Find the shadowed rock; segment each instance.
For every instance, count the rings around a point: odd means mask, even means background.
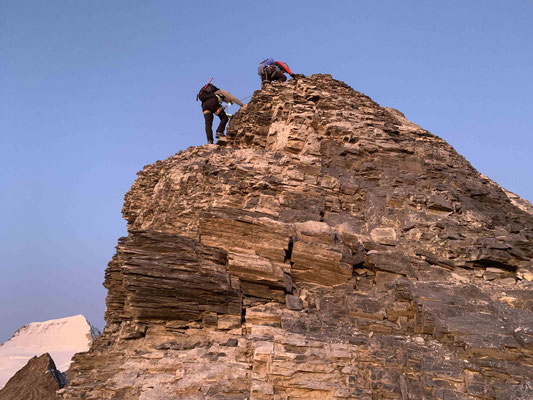
[[[65,386],[66,382],[64,375],[57,370],[54,362],[48,353],[46,353],[38,357],[36,356],[30,359],[27,364],[12,377],[0,391],[0,400],[53,400],[61,398],[55,392]]]

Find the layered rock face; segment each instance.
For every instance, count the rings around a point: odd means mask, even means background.
[[[479,173],[446,142],[405,119],[401,112],[380,106],[367,97],[325,74],[265,87],[231,120],[226,141],[189,149],[144,168],[126,196],[123,213],[128,222],[128,237],[119,239],[118,249],[106,272],[107,301],[106,330],[89,352],[77,355],[68,374],[70,385],[61,392],[64,399],[525,399],[533,398],[533,217],[530,203],[511,195]]]

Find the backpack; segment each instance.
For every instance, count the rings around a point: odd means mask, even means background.
[[[203,87],[199,92],[197,95],[197,101],[199,100],[203,102],[209,98],[211,97],[215,97],[215,92],[219,90],[218,88],[210,83],[209,83]]]
[[[275,63],[275,60],[271,58],[268,58],[264,60],[259,64],[257,72],[258,72],[258,75],[262,76],[265,68],[266,67]]]
[[[288,64],[281,61],[277,61],[276,63],[280,68],[282,72],[285,72],[291,75],[293,74],[288,65]]]

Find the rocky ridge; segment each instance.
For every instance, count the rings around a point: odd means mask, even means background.
[[[36,356],[32,357],[23,368],[20,369],[6,384],[0,391],[0,400],[56,400],[60,398],[55,392],[66,385],[65,376],[56,367],[54,362],[47,352],[38,357]]]
[[[105,331],[89,352],[76,355],[68,375],[70,384],[60,392],[64,399],[424,399],[524,399],[533,398],[533,217],[530,203],[511,194],[480,174],[445,141],[407,120],[399,111],[383,107],[328,75],[314,75],[257,90],[251,100],[230,122],[226,139],[217,145],[197,146],[145,167],[125,197],[123,214],[128,222],[128,236],[119,240],[116,253],[106,270],[107,306]]]

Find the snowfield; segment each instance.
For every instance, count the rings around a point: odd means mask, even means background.
[[[63,372],[67,370],[75,353],[87,351],[100,332],[88,322],[82,314],[70,317],[51,320],[43,322],[34,322],[24,326],[15,332],[11,338],[0,346],[0,388],[2,388],[15,373],[26,364],[30,358],[48,352],[55,362],[57,369]]]

